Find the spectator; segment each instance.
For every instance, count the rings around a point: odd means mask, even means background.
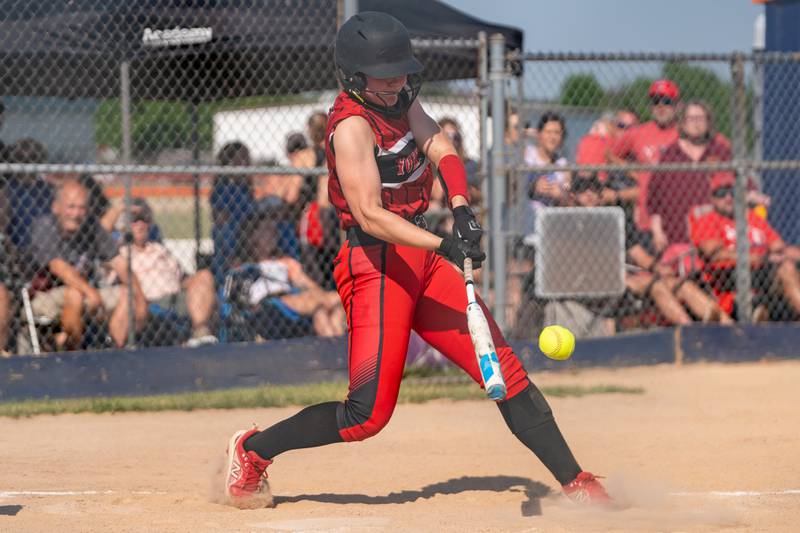
[[[290,166],[297,168],[314,168],[316,165],[316,155],[314,149],[310,147],[304,135],[298,131],[287,136],[286,143],[286,155],[289,161]],[[279,197],[287,206],[296,206],[302,201],[307,201],[307,199],[301,199],[301,195],[304,183],[313,179],[298,175],[284,175],[280,176],[276,176],[274,196]]]
[[[679,280],[669,270],[660,268],[655,259],[646,249],[646,242],[641,233],[631,228],[626,237],[627,260],[637,269],[634,273],[626,273],[625,282],[627,290],[640,298],[652,298],[656,307],[669,323],[677,325],[692,323],[692,319],[684,307],[685,306],[697,317],[703,321],[719,321],[726,324],[732,323],[730,316],[720,310],[712,298],[693,282],[685,279]],[[577,175],[573,181],[572,196],[576,206],[590,208],[601,205],[603,185],[594,173]]]
[[[32,229],[31,252],[34,263],[47,272],[47,279],[53,287],[35,294],[31,303],[34,314],[60,320],[63,332],[57,339],[57,346],[69,349],[79,348],[83,339],[85,311],[99,319],[104,319],[108,311],[108,332],[117,346],[124,346],[127,340],[129,322],[127,288],[128,277],[126,261],[119,255],[112,237],[96,223],[87,223],[89,197],[86,190],[78,181],[69,179],[62,183],[52,206],[52,213],[36,220]],[[135,323],[138,330],[143,326],[146,315],[146,301],[135,275],[131,281],[134,292]],[[100,278],[101,272],[95,267],[96,262],[104,263],[113,269],[122,284],[97,288],[93,283]]]
[[[326,131],[327,127],[328,115],[320,110],[310,115],[307,122],[307,132],[315,154],[315,167],[325,166],[326,157],[325,152]]]
[[[103,188],[97,181],[92,174],[85,173],[78,176],[77,179],[87,191],[89,196],[88,204],[87,223],[91,224],[95,222],[99,223],[101,227],[110,233],[114,232],[116,224],[120,217],[125,212],[125,206],[123,202],[119,202],[112,204],[106,196]]]
[[[647,94],[651,102],[652,120],[629,129],[612,145],[611,156],[612,161],[631,161],[643,164],[650,164],[658,162],[664,149],[675,141],[678,137],[676,122],[677,105],[680,95],[679,87],[672,80],[662,79],[652,83]],[[649,229],[650,225],[649,215],[646,209],[647,188],[651,173],[644,171],[633,173],[638,183],[639,190],[636,214],[636,222],[641,229]]]
[[[164,245],[150,239],[153,222],[152,211],[146,200],[136,197],[133,201],[134,212],[131,225],[132,237],[132,270],[141,284],[143,292],[148,304],[154,305],[163,310],[169,310],[180,316],[189,316],[192,324],[192,332],[186,346],[198,346],[203,344],[216,343],[217,339],[211,332],[209,324],[215,305],[215,294],[213,277],[209,270],[201,270],[191,275],[186,275],[182,270],[177,260]],[[120,253],[126,260],[128,247],[123,245]]]
[[[528,146],[525,151],[524,160],[527,166],[533,167],[554,165],[563,166],[567,164],[567,160],[560,153],[567,132],[564,118],[560,114],[547,110],[539,119],[537,127],[537,136],[538,142],[536,146]],[[570,177],[568,172],[557,171],[540,174],[533,173],[529,175],[526,187],[527,195],[531,200],[534,207],[542,205],[552,206],[565,204],[568,199],[568,192],[570,184]]]
[[[228,286],[233,288],[231,298],[239,308],[238,312],[246,314],[246,323],[262,339],[271,339],[305,336],[313,333],[326,337],[344,335],[345,319],[338,295],[335,291],[324,291],[304,272],[299,262],[285,255],[278,244],[280,230],[273,216],[261,216],[248,235],[253,262],[243,265],[234,271]]]
[[[652,174],[647,195],[647,209],[650,214],[654,246],[658,252],[664,252],[664,259],[667,260],[688,250],[689,237],[686,223],[691,206],[708,202],[710,173],[693,171],[657,171]],[[677,163],[729,161],[732,157],[729,146],[718,139],[715,135],[711,111],[703,102],[693,101],[686,104],[679,112],[678,124],[679,138],[664,149],[661,159],[661,163]]]
[[[245,256],[245,238],[248,221],[256,213],[256,204],[253,192],[252,176],[237,174],[226,175],[215,176],[210,197],[213,224],[212,233],[214,252],[211,263],[211,269],[217,286],[222,286],[226,271],[233,265],[242,261]],[[242,142],[232,142],[223,146],[218,153],[218,164],[222,166],[250,166],[251,160],[248,148]]]
[[[337,215],[329,200],[328,193],[328,174],[314,176],[308,175],[305,187],[307,191],[303,199],[298,229],[301,245],[301,262],[305,270],[312,279],[325,290],[335,290],[335,283],[333,276],[333,260],[338,252],[340,244],[339,223]],[[315,156],[313,167],[324,167],[326,163],[325,146],[327,122],[327,113],[315,112],[308,119],[308,133],[312,143],[311,149]],[[307,162],[304,156],[298,162]]]
[[[638,123],[638,116],[633,112],[627,109],[622,109],[614,113],[607,113],[594,123],[588,134],[581,138],[576,149],[576,163],[582,165],[600,165],[615,162],[609,159],[609,154],[612,146],[627,130]],[[624,209],[626,217],[626,224],[632,224],[634,215],[634,208],[639,193],[636,181],[624,172],[601,172],[597,175],[604,185],[602,203],[608,205],[617,205]]]
[[[53,202],[53,191],[51,185],[38,173],[12,173],[6,185],[6,194],[10,209],[10,216],[8,221],[7,232],[13,244],[21,251],[28,247],[30,240],[30,233],[33,222],[38,218],[49,213],[49,209]],[[45,163],[47,159],[47,153],[42,143],[30,138],[23,138],[14,143],[9,150],[9,158],[12,163],[37,164]]]
[[[438,125],[451,141],[459,157],[464,164],[468,175],[473,174],[477,174],[479,166],[477,162],[468,157],[464,148],[464,144],[463,135],[459,124],[454,118],[448,117],[444,117],[438,121]],[[436,179],[433,183],[430,199],[430,209],[435,210],[446,208],[444,190],[440,179]]]
[[[732,295],[735,289],[734,268],[736,264],[736,231],[733,194],[735,177],[732,172],[720,172],[713,176],[710,186],[712,211],[700,217],[692,224],[691,238],[706,262],[711,282],[718,294]],[[800,247],[787,245],[766,220],[749,210],[747,216],[750,251],[750,265],[753,272],[753,286],[757,291],[770,294],[780,291],[796,315],[800,316],[800,275],[796,264],[800,259]],[[732,297],[723,301],[732,306]]]

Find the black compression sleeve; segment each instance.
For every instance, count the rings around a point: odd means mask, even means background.
[[[337,423],[337,408],[341,402],[328,402],[307,407],[295,415],[276,424],[250,437],[243,445],[245,450],[254,451],[261,457],[265,459],[272,459],[279,454],[289,450],[315,447],[343,441],[339,433]]]

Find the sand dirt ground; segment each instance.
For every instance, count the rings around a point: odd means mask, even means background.
[[[219,484],[214,475],[231,432],[255,422],[265,426],[296,412],[296,408],[144,414],[43,416],[20,420],[0,419],[0,531],[146,531],[150,532],[285,531],[753,531],[796,531],[800,522],[800,403],[797,398],[800,361],[750,364],[667,366],[541,374],[534,377],[539,384],[609,384],[644,387],[645,394],[551,399],[558,421],[583,467],[605,476],[611,493],[627,508],[610,513],[579,508],[563,500],[553,479],[537,460],[508,433],[495,407],[488,401],[399,405],[389,426],[376,438],[360,443],[292,452],[279,457],[269,470],[278,507],[244,512],[212,501]]]

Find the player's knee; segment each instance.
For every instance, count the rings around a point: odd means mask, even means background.
[[[549,422],[553,420],[552,410],[540,390],[530,381],[528,386],[514,396],[505,401],[497,404],[508,426],[515,435]]]
[[[339,431],[346,441],[360,441],[377,435],[388,423],[392,416],[393,410],[377,409],[371,406],[366,406],[358,402],[348,399],[344,404],[344,410],[343,417],[346,422],[346,427]]]

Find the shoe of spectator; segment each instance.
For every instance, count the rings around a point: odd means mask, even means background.
[[[227,451],[227,466],[225,491],[227,503],[241,509],[254,509],[268,507],[272,507],[274,503],[269,489],[266,470],[272,461],[261,458],[255,451],[246,451],[243,446],[246,439],[259,431],[256,427],[248,431],[244,430],[237,431],[230,440]]]
[[[562,487],[565,494],[569,499],[577,503],[592,505],[610,506],[613,501],[597,477],[589,472],[581,471],[574,480]]]
[[[211,344],[215,344],[219,342],[216,336],[210,333],[205,335],[193,336],[188,340],[187,340],[185,344],[186,347],[196,347]]]

